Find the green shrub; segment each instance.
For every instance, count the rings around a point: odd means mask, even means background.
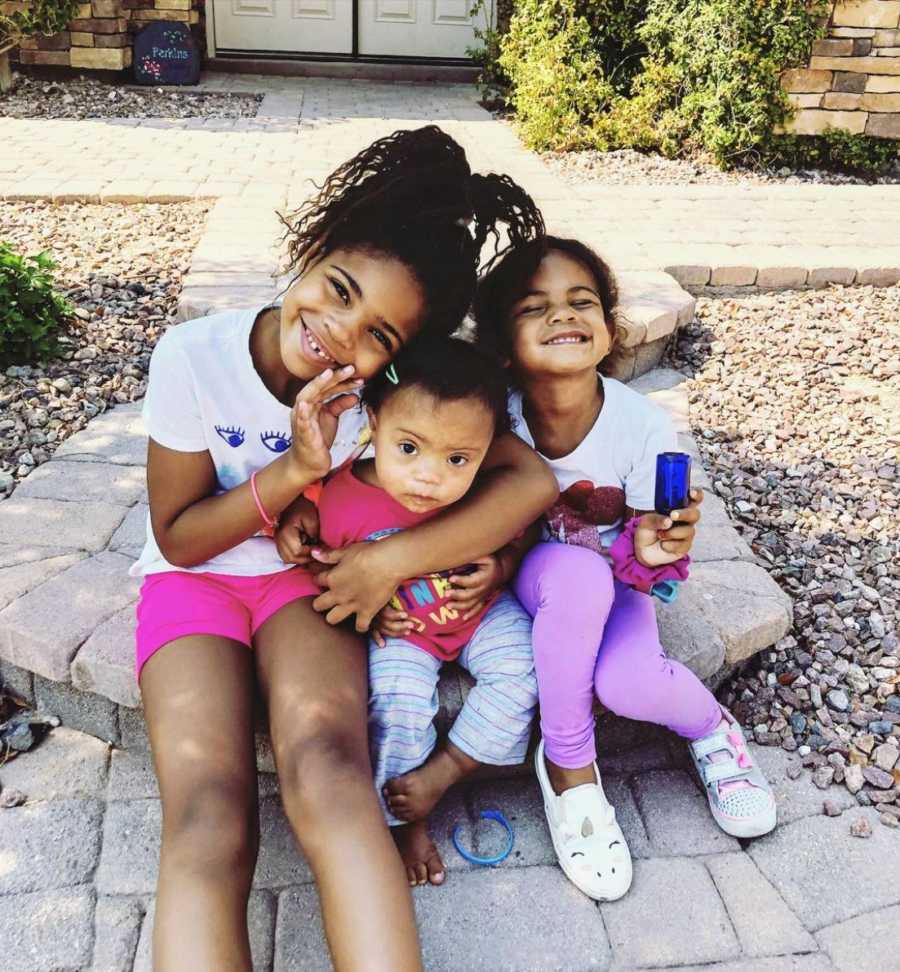
[[[510,83],[506,97],[516,114],[526,144],[537,149],[628,148],[660,151],[670,156],[703,150],[724,165],[760,159],[773,131],[789,117],[792,109],[779,81],[783,69],[807,63],[813,40],[823,35],[828,4],[820,0],[518,0],[506,35],[500,39],[497,64]]]
[[[22,38],[36,34],[52,35],[66,29],[71,20],[75,18],[78,10],[79,0],[31,0],[25,9],[16,9],[6,13],[0,10],[0,53],[18,44]]]
[[[531,148],[568,150],[586,147],[591,143],[590,125],[596,115],[610,104],[615,92],[607,80],[601,59],[594,45],[589,22],[580,14],[578,0],[519,0],[501,45],[499,64],[510,81],[509,104],[515,111],[525,143]]]
[[[847,172],[868,177],[875,177],[889,171],[900,159],[900,143],[889,140],[855,134],[843,129],[830,129],[820,136],[803,136],[789,135],[773,136],[762,148],[762,159],[767,165],[774,166],[783,165],[792,168],[819,168]]]
[[[31,257],[16,253],[9,244],[0,241],[0,367],[5,368],[14,364],[26,364],[46,359],[57,352],[59,332],[65,327],[66,319],[74,315],[74,309],[64,297],[54,291],[52,272],[56,266],[45,252]]]

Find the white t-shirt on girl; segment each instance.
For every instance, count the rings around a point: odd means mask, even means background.
[[[655,502],[656,454],[677,449],[677,437],[669,415],[660,407],[618,381],[603,377],[604,404],[592,428],[573,452],[556,460],[544,457],[555,473],[560,487],[560,497],[545,515],[544,539],[584,546],[603,554],[621,532],[626,506],[638,510],[652,510]],[[534,448],[534,440],[523,415],[521,392],[510,393],[509,408],[513,432]]]
[[[151,357],[148,388],[142,414],[147,434],[162,446],[182,452],[210,452],[218,478],[217,495],[238,486],[285,451],[291,444],[290,409],[270,394],[253,365],[249,347],[250,331],[265,305],[236,311],[227,311],[174,326],[162,336]],[[167,563],[157,546],[148,515],[146,544],[140,557],[129,572],[134,577],[166,571],[181,570],[251,576],[274,573],[290,567],[279,558],[273,539],[257,535],[200,565],[182,569]],[[355,449],[367,424],[364,410],[353,408],[343,413],[331,452],[333,466],[340,465]]]

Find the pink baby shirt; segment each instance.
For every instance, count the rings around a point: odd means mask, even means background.
[[[404,529],[418,525],[440,512],[417,513],[410,511],[397,502],[383,489],[364,483],[355,475],[351,466],[339,471],[325,485],[319,503],[320,539],[330,547],[339,548],[361,541],[376,541]],[[489,605],[475,616],[464,622],[457,611],[446,605],[452,593],[448,578],[456,571],[442,571],[406,581],[400,586],[390,606],[406,611],[415,629],[404,638],[440,660],[447,661],[454,660],[473,635]]]

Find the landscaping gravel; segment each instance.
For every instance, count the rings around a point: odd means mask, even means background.
[[[900,288],[855,287],[752,295],[716,294],[699,298],[696,319],[680,333],[669,363],[687,375],[692,424],[707,469],[733,520],[769,572],[794,600],[794,630],[771,649],[761,654],[725,687],[723,699],[760,742],[796,752],[819,786],[841,783],[864,805],[900,805],[900,643],[896,629],[900,603],[900,301]]]
[[[23,118],[83,119],[88,118],[248,118],[256,115],[263,95],[222,93],[192,93],[183,89],[126,87],[112,82],[86,78],[49,82],[18,74],[13,89],[0,96],[0,116]]]
[[[112,404],[130,402],[144,395],[149,358],[154,345],[173,318],[182,281],[205,222],[210,203],[120,205],[52,204],[44,202],[0,202],[0,237],[22,252],[48,251],[58,265],[55,274],[58,289],[75,305],[77,316],[66,336],[62,356],[39,366],[12,366],[0,373],[0,497],[52,455],[59,444]]]
[[[698,160],[669,159],[656,154],[644,154],[631,150],[620,150],[608,152],[590,150],[570,153],[546,153],[542,155],[543,161],[569,184],[579,185],[588,182],[616,185],[771,184],[798,184],[805,183],[843,185],[858,184],[900,184],[900,160],[895,164],[893,170],[888,174],[872,179],[821,170],[794,170],[787,168],[767,170],[739,169],[724,171],[708,161]]]

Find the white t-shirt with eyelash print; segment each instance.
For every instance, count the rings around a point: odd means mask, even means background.
[[[210,452],[218,478],[217,493],[222,493],[243,483],[287,449],[291,441],[290,410],[270,393],[253,366],[249,348],[250,331],[263,306],[235,311],[228,311],[176,325],[167,331],[156,346],[151,359],[148,388],[142,412],[147,434],[163,447],[182,452]],[[129,572],[135,576],[178,570],[248,576],[271,574],[288,568],[280,559],[272,539],[258,535],[194,568],[178,568],[166,562],[156,543],[148,515],[146,544],[140,557]],[[337,435],[331,450],[333,467],[340,465],[356,448],[367,425],[362,409],[350,409],[342,415]]]

